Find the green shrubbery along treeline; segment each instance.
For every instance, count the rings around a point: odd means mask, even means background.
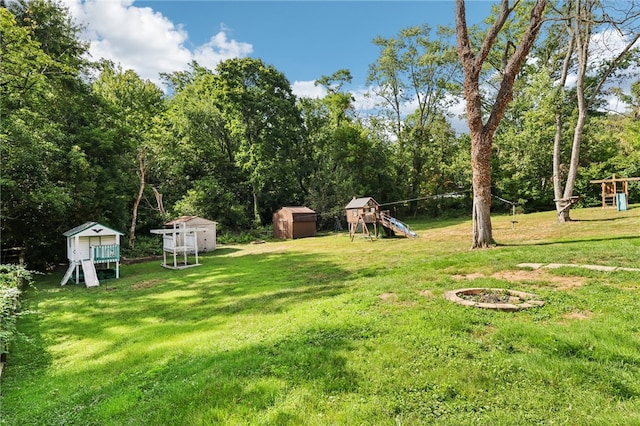
[[[4,358],[9,350],[9,346],[14,340],[22,335],[17,328],[17,320],[19,316],[26,313],[28,311],[21,311],[21,306],[20,299],[21,293],[24,288],[33,284],[32,272],[19,265],[0,265],[0,355]]]

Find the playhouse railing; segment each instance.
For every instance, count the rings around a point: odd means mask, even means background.
[[[96,263],[116,262],[120,260],[120,246],[116,244],[111,245],[107,245],[95,246],[91,247],[91,260]]]

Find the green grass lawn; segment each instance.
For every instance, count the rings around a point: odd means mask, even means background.
[[[554,212],[518,216],[513,230],[510,216],[494,216],[493,225],[497,248],[472,251],[469,220],[409,221],[419,239],[350,240],[347,234],[331,234],[300,240],[223,247],[201,258],[202,266],[180,271],[164,270],[157,261],[122,267],[120,280],[106,281],[97,290],[75,285],[59,286],[61,274],[39,277],[36,288],[25,291],[25,307],[38,312],[20,319],[20,330],[31,338],[13,345],[2,377],[0,425],[394,425],[445,424],[519,425],[526,424],[615,425],[640,424],[640,272],[602,272],[572,267],[544,270],[518,269],[517,263],[591,264],[640,268],[640,205],[623,212],[601,208],[573,210],[574,223],[557,224]],[[444,300],[443,292],[465,287],[500,287],[536,293],[546,302],[544,307],[512,313],[465,307]]]

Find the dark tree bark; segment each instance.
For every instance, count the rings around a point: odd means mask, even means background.
[[[482,99],[480,88],[480,75],[484,64],[501,30],[511,13],[520,1],[517,0],[511,6],[508,0],[502,0],[496,21],[488,31],[478,51],[474,52],[471,47],[466,21],[465,0],[456,0],[456,30],[458,53],[464,72],[464,94],[467,104],[466,108],[471,140],[471,158],[473,177],[473,237],[472,248],[482,248],[491,246],[493,242],[490,213],[491,201],[491,151],[494,134],[512,97],[515,79],[536,39],[543,21],[543,14],[547,0],[537,0],[532,8],[528,27],[514,53],[509,58],[505,57],[505,65],[500,86],[486,123],[483,118]]]

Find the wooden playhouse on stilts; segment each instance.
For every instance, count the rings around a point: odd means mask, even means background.
[[[87,287],[99,287],[99,278],[119,278],[120,246],[120,237],[125,234],[95,222],[88,222],[62,233],[67,239],[67,255],[69,262],[69,267],[60,284],[65,285],[73,275],[76,284],[83,280]],[[96,265],[100,266],[96,270]]]
[[[371,197],[358,198],[354,197],[345,208],[351,241],[352,241],[357,233],[361,232],[364,237],[372,239],[378,235],[379,231],[383,230],[387,236],[394,236],[397,234],[413,238],[418,237],[416,233],[410,230],[409,226],[391,216],[388,211],[380,211],[380,205]],[[372,225],[373,233],[368,227]]]

